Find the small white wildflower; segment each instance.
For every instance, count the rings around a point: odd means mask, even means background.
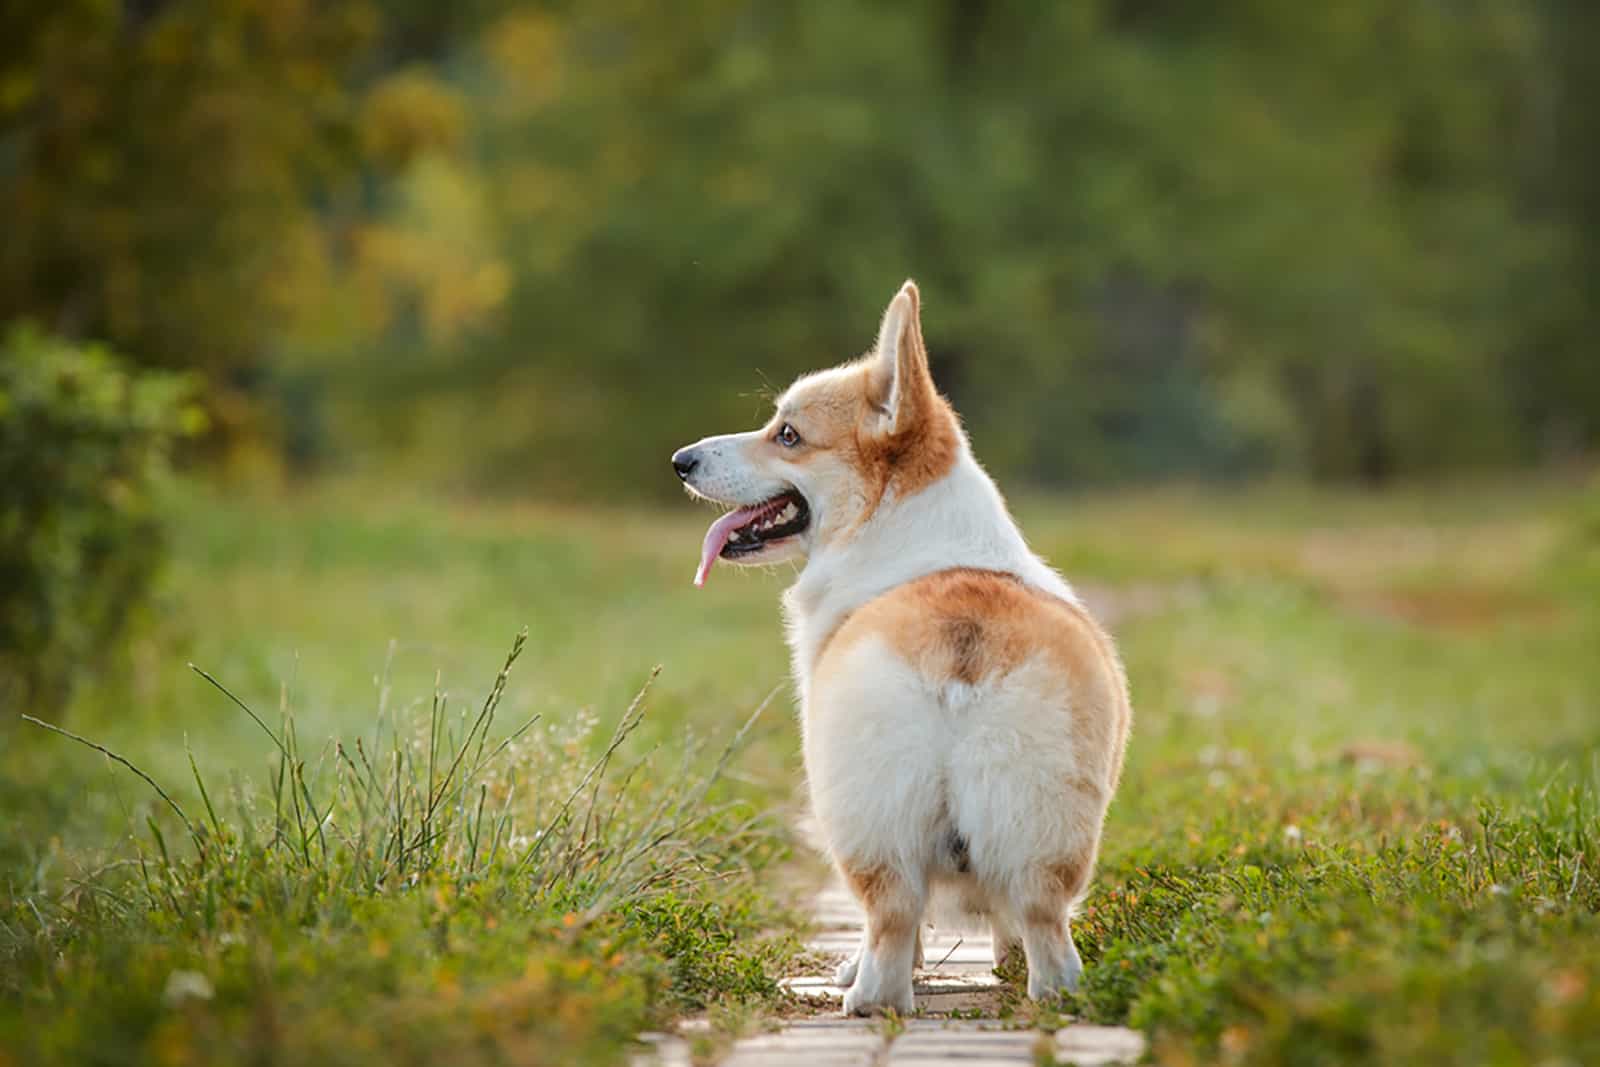
[[[1510,892],[1509,888],[1498,883],[1493,883],[1488,888],[1488,892],[1493,896],[1507,896]]]
[[[185,970],[175,970],[169,974],[163,994],[163,1001],[170,1006],[178,1006],[190,999],[209,1000],[214,996],[214,988],[205,975],[198,972]]]
[[[1283,832],[1284,837],[1289,841],[1295,843],[1299,843],[1303,838],[1303,832],[1297,825],[1291,824],[1284,827]]]

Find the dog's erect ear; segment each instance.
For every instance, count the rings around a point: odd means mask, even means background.
[[[906,431],[922,413],[934,390],[920,323],[920,294],[914,282],[908,279],[886,308],[871,363],[869,381],[872,403],[880,415],[882,431],[892,435]]]

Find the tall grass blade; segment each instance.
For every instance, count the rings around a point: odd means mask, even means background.
[[[189,669],[206,681],[224,695],[249,716],[275,744],[281,752],[287,753],[284,743],[248,705],[205,670],[192,662],[188,664]]]
[[[147,783],[181,820],[194,842],[203,859],[205,851],[201,835],[183,810],[171,796],[148,774],[124,757],[106,747],[65,729],[23,713],[20,717],[29,723],[71,739],[106,756],[123,765]]]

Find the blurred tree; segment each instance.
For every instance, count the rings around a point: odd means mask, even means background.
[[[1540,62],[1548,76],[1533,79],[1530,91],[1537,107],[1526,154],[1519,159],[1527,214],[1560,228],[1568,252],[1537,289],[1516,294],[1524,303],[1530,331],[1506,377],[1544,451],[1564,459],[1600,443],[1600,108],[1600,69],[1594,58],[1600,46],[1600,7],[1588,0],[1545,0]]]
[[[211,385],[210,399],[225,432],[251,419],[244,395],[271,349],[280,313],[271,279],[280,268],[281,236],[317,212],[316,192],[354,162],[349,71],[376,30],[376,11],[362,0],[178,0],[119,4],[102,0],[65,0],[53,4],[8,4],[0,47],[0,214],[7,222],[0,254],[0,320],[27,315],[68,337],[108,339],[139,362],[201,370]]]
[[[699,1],[689,9],[611,4],[555,13],[518,11],[486,30],[475,120],[515,272],[504,330],[420,386],[431,392],[487,378],[527,401],[528,417],[506,427],[502,449],[508,477],[593,477],[594,416],[603,412],[617,480],[643,479],[669,441],[755,414],[730,386],[763,373],[772,382],[859,349],[883,295],[908,272],[924,280],[937,368],[993,460],[1045,480],[1209,470],[1258,463],[1379,481],[1397,472],[1512,459],[1528,451],[1505,380],[1538,317],[1523,304],[1527,292],[1565,292],[1556,229],[1522,212],[1518,196],[1538,26],[1534,8],[1364,1],[1309,10],[1238,0],[1206,6],[1105,1],[1028,10],[947,0],[900,7]],[[528,471],[531,442],[560,469]]]
[[[166,548],[166,527],[161,507],[171,451],[178,440],[198,430],[201,417],[187,400],[192,385],[181,376],[151,371],[131,372],[103,348],[71,346],[27,327],[14,327],[0,338],[0,590],[0,710],[51,713],[65,705],[76,685],[111,660],[131,622],[143,611]]]
[[[986,461],[1042,482],[1276,470],[1365,480],[1591,449],[1600,430],[1594,332],[1600,324],[1600,160],[1593,136],[1595,13],[1582,0],[1357,0],[1313,7],[1249,1],[1095,0],[1022,8],[976,0],[804,5],[797,0],[567,3],[239,0],[117,8],[80,1],[27,12],[0,74],[0,208],[23,221],[0,255],[0,315],[32,312],[70,332],[107,336],[145,359],[210,369],[221,388],[269,375],[295,456],[404,458],[413,473],[590,493],[669,482],[656,470],[674,443],[760,414],[747,389],[859,352],[886,297],[907,274],[923,281],[936,374],[964,411]]]

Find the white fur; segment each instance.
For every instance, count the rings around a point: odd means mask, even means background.
[[[1093,850],[1112,786],[1083,797],[1064,796],[1063,784],[1079,776],[1079,761],[1061,724],[1070,695],[1047,665],[1035,661],[990,683],[931,682],[879,640],[860,643],[831,671],[825,691],[812,687],[817,650],[846,615],[895,586],[956,566],[1009,572],[1047,593],[1079,603],[1066,581],[1029,550],[994,485],[965,448],[948,477],[906,500],[890,503],[841,551],[814,554],[783,598],[794,672],[801,697],[804,756],[813,809],[831,855],[859,865],[885,864],[918,884],[924,901],[943,895],[945,915],[974,910],[990,915],[997,966],[1019,938],[1029,961],[1028,995],[1037,999],[1077,988],[1083,967],[1069,936],[1064,944],[1031,943],[1018,917],[1034,887],[1028,883],[1034,858]],[[906,959],[877,961],[865,938],[853,957],[840,966],[835,979],[852,987],[844,1005],[847,1015],[877,1008],[907,1009],[911,973]],[[942,867],[943,817],[972,845],[972,870],[984,874],[982,883]],[[1089,813],[1062,809],[1075,800],[1093,811]]]
[[[963,435],[959,456],[952,470],[936,484],[901,501],[891,495],[850,541],[837,547],[814,546],[798,581],[785,592],[783,600],[794,669],[804,700],[807,680],[820,646],[847,614],[889,589],[952,567],[982,568],[1013,574],[1028,584],[1075,604],[1082,603],[1065,580],[1029,549],[993,481],[973,457]]]
[[[813,529],[764,553],[759,563],[804,554],[804,569],[782,598],[793,671],[799,689],[805,763],[813,808],[831,856],[846,868],[890,870],[918,919],[936,894],[990,916],[998,958],[1019,939],[1028,958],[1030,997],[1076,988],[1083,967],[1070,938],[1046,938],[1025,914],[1050,894],[1040,881],[1044,864],[1065,856],[1093,857],[1121,755],[1079,751],[1070,726],[1075,709],[1074,681],[1042,654],[972,684],[928,675],[876,636],[830,654],[827,672],[817,673],[820,651],[845,619],[873,599],[908,582],[954,568],[975,568],[1012,574],[1027,585],[1077,606],[1080,602],[1066,581],[1029,549],[993,481],[975,460],[963,433],[953,467],[936,482],[901,498],[891,492],[873,509],[842,484],[837,467],[793,462],[758,446],[771,431],[708,438],[694,446],[702,465],[689,483],[694,492],[726,503],[753,504],[794,485],[812,503]],[[892,950],[875,951],[870,927],[856,956],[838,969],[839,981],[850,984],[846,1012],[911,1008],[911,977],[921,945],[895,939]],[[916,303],[908,284],[885,313],[872,372],[886,377],[885,427],[892,432],[900,393],[898,347]],[[779,403],[776,426],[797,393],[851,371],[835,369],[801,379]],[[956,871],[948,844],[954,832],[969,846],[967,873]],[[852,509],[868,518],[853,523]]]

